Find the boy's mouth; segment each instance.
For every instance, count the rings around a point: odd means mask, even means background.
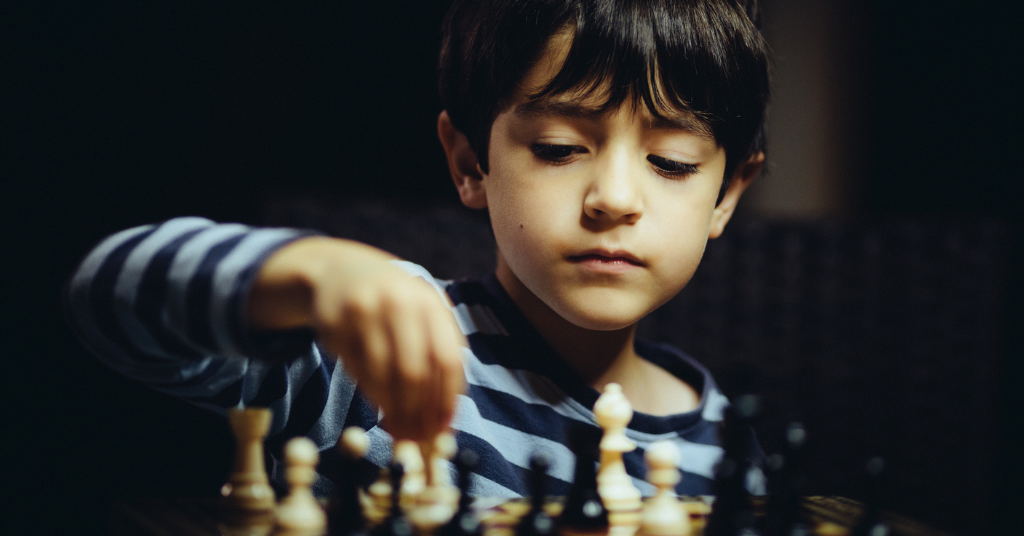
[[[582,263],[604,265],[630,265],[640,267],[644,267],[646,264],[633,254],[623,250],[611,251],[599,249],[594,249],[582,252],[578,254],[569,256],[568,261],[575,263]]]

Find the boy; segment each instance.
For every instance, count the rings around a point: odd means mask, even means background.
[[[325,450],[324,474],[329,480],[332,448],[342,427],[357,423],[370,431],[372,462],[382,466],[390,455],[392,438],[427,439],[451,425],[461,445],[482,456],[470,492],[479,496],[524,495],[529,455],[542,450],[551,458],[547,490],[563,495],[572,479],[574,458],[566,446],[568,429],[600,438],[591,408],[604,384],[618,382],[637,411],[627,432],[641,448],[626,455],[626,467],[644,493],[642,449],[657,439],[673,439],[682,450],[680,494],[709,494],[713,467],[721,454],[716,432],[725,401],[705,368],[675,349],[635,340],[636,322],[679,292],[695,271],[708,238],[720,236],[742,194],[763,163],[763,119],[769,91],[767,49],[757,29],[757,2],[655,0],[644,2],[522,0],[518,2],[456,0],[445,20],[440,66],[441,112],[437,128],[460,199],[467,207],[488,210],[497,245],[497,270],[483,279],[446,282],[370,246],[291,230],[256,229],[189,218],[124,231],[105,240],[85,259],[69,284],[68,307],[81,339],[116,370],[215,412],[241,404],[272,407],[275,415],[268,449],[277,455],[284,440],[303,433]]]

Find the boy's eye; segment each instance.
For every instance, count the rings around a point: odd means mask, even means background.
[[[567,163],[574,154],[585,153],[587,148],[581,146],[567,145],[545,144],[536,143],[531,146],[531,151],[538,157],[542,159],[557,163]]]
[[[651,163],[663,174],[684,176],[696,173],[698,170],[697,166],[693,164],[689,164],[671,160],[654,155],[648,155],[647,160]]]

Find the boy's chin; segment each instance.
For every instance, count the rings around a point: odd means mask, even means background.
[[[591,319],[587,318],[576,322],[570,320],[573,324],[583,329],[594,331],[598,331],[611,332],[629,328],[637,323],[638,319],[631,322],[625,322],[618,319]]]
[[[635,306],[617,306],[608,303],[595,302],[583,304],[567,304],[555,310],[559,315],[572,324],[584,329],[595,331],[614,331],[628,328],[636,324],[648,311]]]

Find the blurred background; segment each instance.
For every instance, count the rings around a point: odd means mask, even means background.
[[[958,534],[983,534],[1020,525],[1012,510],[1024,496],[1024,464],[1019,456],[1024,412],[1020,285],[1022,213],[1017,192],[1022,116],[1016,81],[1022,68],[1018,4],[912,0],[901,2],[765,0],[765,33],[775,53],[775,98],[769,115],[769,170],[745,198],[741,213],[720,244],[709,245],[708,263],[722,278],[703,268],[687,291],[644,327],[645,333],[672,341],[721,372],[738,362],[759,366],[768,402],[761,436],[767,450],[778,448],[780,427],[795,416],[805,420],[812,441],[810,493],[863,496],[860,468],[867,456],[885,454],[892,472],[887,499],[893,509]],[[60,315],[60,289],[82,255],[103,236],[127,227],[191,213],[229,222],[303,224],[358,235],[371,223],[403,214],[446,222],[425,240],[444,241],[454,223],[477,221],[460,210],[436,138],[435,62],[445,1],[289,6],[255,2],[230,7],[196,3],[37,3],[3,6],[4,90],[2,133],[3,330],[6,503],[6,520],[45,533],[51,528],[102,533],[111,497],[211,495],[222,485],[231,457],[231,438],[221,420],[110,373],[77,344]],[[382,244],[418,251],[406,225],[383,230]],[[465,238],[453,248],[488,246]]]

